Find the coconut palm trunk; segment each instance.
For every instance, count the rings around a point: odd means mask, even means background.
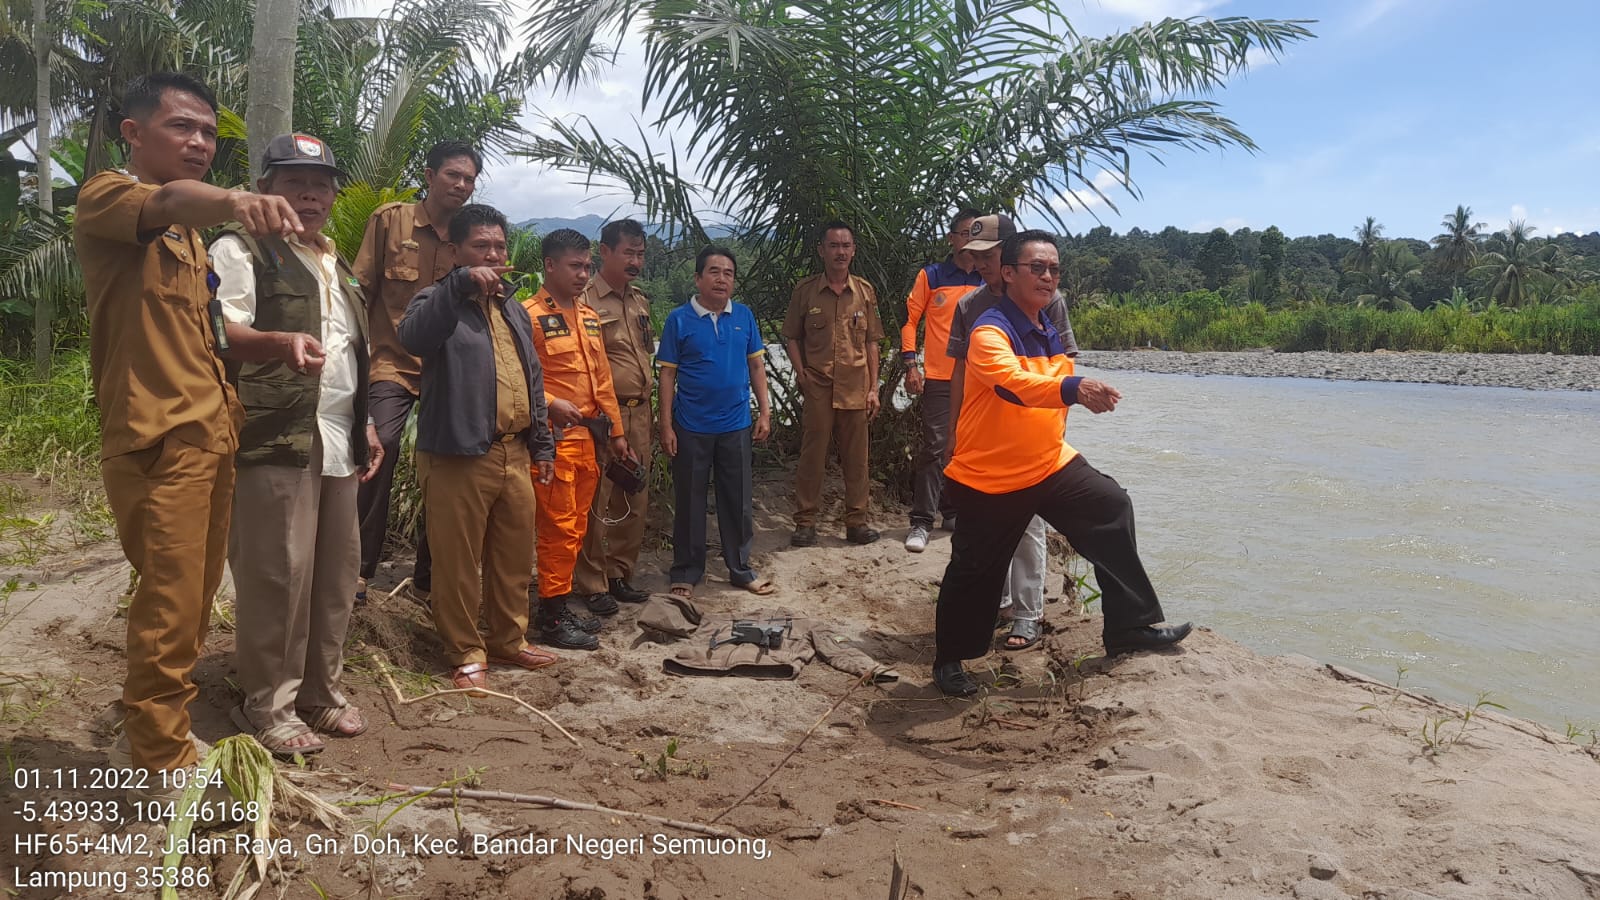
[[[53,37],[50,31],[46,0],[33,0],[33,36],[35,55],[36,150],[37,200],[40,209],[47,214],[53,213],[51,155],[52,137],[50,61]],[[34,352],[36,372],[41,381],[48,378],[53,350],[53,336],[54,298],[41,289],[34,298]]]

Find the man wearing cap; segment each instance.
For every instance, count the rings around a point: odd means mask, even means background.
[[[547,485],[537,485],[536,534],[539,602],[536,623],[546,643],[572,649],[592,650],[598,648],[597,625],[579,621],[569,609],[574,573],[600,476],[598,461],[603,444],[613,456],[631,458],[606,355],[599,314],[579,300],[589,281],[591,261],[589,239],[573,229],[557,229],[543,237],[544,277],[540,292],[523,303],[533,322],[533,341],[544,372],[547,407],[552,425],[557,429],[555,479]],[[615,615],[619,606],[607,593],[585,597],[591,611],[601,615]]]
[[[235,459],[238,470],[228,555],[236,592],[236,668],[244,702],[230,713],[236,724],[277,755],[310,754],[324,749],[318,733],[352,737],[366,730],[366,721],[340,690],[344,639],[354,599],[349,589],[361,561],[356,499],[358,481],[370,481],[381,463],[384,449],[367,417],[367,350],[365,304],[358,280],[323,233],[342,176],[326,143],[308,134],[287,134],[274,137],[266,147],[257,191],[286,199],[300,219],[303,233],[255,238],[239,226],[228,226],[209,249],[230,346],[228,370],[246,414]]]
[[[946,471],[947,485],[958,510],[950,561],[941,583],[936,614],[934,682],[945,695],[968,696],[981,690],[961,662],[987,654],[1009,558],[1032,518],[1041,516],[1093,564],[1103,595],[1103,643],[1108,655],[1169,647],[1185,639],[1192,625],[1163,625],[1164,613],[1137,552],[1133,507],[1125,489],[1094,468],[1064,440],[1068,406],[1079,405],[1096,414],[1114,410],[1121,394],[1103,382],[1078,376],[1059,334],[1043,312],[1053,299],[1061,270],[1054,235],[1040,231],[1026,231],[1007,237],[1000,251],[1006,295],[977,319],[968,337],[964,368],[965,406],[957,424],[954,455]]]
[[[581,299],[599,315],[607,362],[621,415],[623,433],[632,452],[648,460],[652,437],[653,340],[648,297],[634,285],[645,261],[646,239],[643,227],[631,218],[607,222],[600,234],[600,269],[584,290]],[[630,494],[622,487],[602,477],[589,513],[587,530],[574,577],[575,590],[589,598],[590,608],[602,611],[617,602],[643,603],[650,595],[631,584],[646,525],[648,490]]]
[[[411,299],[424,287],[434,284],[454,267],[453,245],[448,241],[449,224],[458,210],[471,199],[482,164],[481,155],[470,143],[452,140],[439,142],[428,151],[423,176],[426,192],[421,202],[382,204],[370,217],[354,267],[368,301],[368,324],[372,349],[369,408],[385,453],[375,478],[361,485],[358,497],[362,540],[360,577],[355,586],[358,602],[365,600],[366,581],[375,575],[387,535],[392,482],[405,423],[420,395],[420,361],[402,347],[395,330]],[[414,599],[426,604],[432,584],[430,551],[425,522],[420,527],[410,593]]]
[[[127,612],[124,732],[111,753],[113,766],[173,770],[196,765],[199,750],[190,731],[189,706],[198,694],[191,675],[203,646],[213,599],[223,578],[241,412],[220,356],[217,329],[208,313],[207,253],[197,229],[236,220],[257,236],[294,234],[303,228],[293,208],[281,197],[226,190],[203,182],[216,151],[217,105],[209,88],[182,73],[158,73],[134,79],[123,92],[120,134],[130,148],[126,170],[98,172],[81,186],[74,225],[74,242],[85,285],[90,334],[91,372],[100,421],[101,465],[106,494],[122,547],[139,578]],[[146,793],[176,801],[179,790],[152,775]]]
[[[542,368],[533,348],[530,319],[503,278],[507,271],[507,219],[492,207],[471,203],[453,216],[448,234],[460,266],[415,296],[396,330],[405,349],[422,359],[422,396],[417,429],[417,473],[429,512],[427,526],[431,543],[439,551],[437,582],[430,607],[455,687],[472,692],[485,688],[489,663],[529,670],[555,665],[557,657],[527,644],[529,579],[533,568],[534,468],[538,482],[547,486],[554,476],[554,447],[547,419]]]
[[[922,268],[908,297],[906,321],[901,330],[901,349],[906,371],[905,386],[909,395],[920,395],[920,439],[916,457],[910,527],[904,544],[908,551],[921,553],[926,549],[936,508],[942,513],[947,527],[953,523],[954,509],[942,499],[944,450],[947,443],[951,412],[951,376],[953,361],[947,352],[951,322],[959,300],[983,282],[963,250],[970,238],[970,227],[980,212],[963,208],[952,220],[948,238],[952,252],[942,261]],[[917,324],[926,318],[926,358],[919,364],[917,350]]]
[[[789,360],[803,394],[801,454],[796,470],[793,547],[815,546],[817,539],[816,524],[830,442],[836,445],[844,482],[846,539],[855,544],[871,544],[881,535],[868,524],[869,483],[868,426],[879,410],[879,342],[884,337],[874,288],[849,270],[856,250],[853,229],[843,221],[833,220],[819,230],[818,252],[824,263],[824,272],[802,280],[793,290],[783,328]]]
[[[964,365],[970,332],[978,317],[998,303],[1006,292],[1000,265],[1001,242],[1018,231],[1009,215],[999,214],[976,218],[969,224],[969,239],[964,248],[983,283],[958,300],[952,317],[946,353],[952,359],[951,420],[948,434],[946,460],[953,449],[955,431],[962,406],[964,382]],[[1001,645],[1008,650],[1024,650],[1037,644],[1041,635],[1048,556],[1046,522],[1034,516],[1015,551],[1002,590],[1001,610],[1010,613],[1010,633]],[[1067,356],[1075,359],[1078,351],[1065,300],[1056,292],[1044,312],[1061,337]]]

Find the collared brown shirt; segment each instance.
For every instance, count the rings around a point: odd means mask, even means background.
[[[600,318],[606,355],[609,362],[616,395],[620,404],[638,400],[648,404],[654,382],[651,360],[654,354],[654,336],[650,321],[649,298],[635,286],[629,285],[625,292],[619,292],[596,273],[581,296],[582,301],[595,310]]]
[[[381,205],[371,216],[354,268],[368,302],[368,326],[371,356],[370,381],[392,381],[404,385],[413,395],[420,392],[420,360],[405,351],[399,341],[395,330],[411,299],[422,289],[435,283],[454,267],[454,248],[438,234],[421,203],[398,203]]]
[[[794,288],[783,328],[783,336],[800,344],[806,374],[818,387],[829,387],[832,392],[832,407],[838,409],[865,409],[868,392],[868,347],[884,338],[884,333],[878,311],[875,290],[862,277],[851,275],[842,294],[834,293],[824,273],[801,280]]]
[[[208,318],[208,261],[204,244],[195,230],[176,224],[142,233],[137,228],[143,206],[159,188],[122,172],[104,171],[88,179],[79,192],[73,236],[86,290],[91,344],[91,370],[101,422],[102,460],[154,446],[169,434],[193,446],[213,452],[233,454],[243,413],[217,354]]]
[[[532,426],[530,394],[513,333],[500,310],[498,301],[485,297],[482,304],[490,328],[496,377],[496,435],[519,434]]]

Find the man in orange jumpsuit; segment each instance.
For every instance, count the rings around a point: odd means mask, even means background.
[[[557,229],[543,238],[544,282],[539,293],[524,302],[533,323],[534,346],[544,369],[546,400],[551,424],[558,429],[555,478],[548,484],[536,484],[536,545],[539,601],[535,622],[546,644],[583,651],[596,649],[600,641],[569,608],[573,574],[586,532],[588,512],[600,480],[596,439],[607,438],[614,456],[632,458],[615,393],[598,312],[578,300],[590,279],[591,255],[589,239],[571,229]]]

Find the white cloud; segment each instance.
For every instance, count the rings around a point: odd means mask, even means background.
[[[1204,219],[1200,220],[1189,226],[1188,231],[1203,233],[1211,231],[1219,227],[1231,233],[1250,224],[1246,219],[1239,217],[1228,217],[1218,221]]]
[[[1536,237],[1552,237],[1567,232],[1585,234],[1600,230],[1600,207],[1559,210],[1548,207],[1532,210],[1525,204],[1515,203],[1509,207],[1506,215],[1500,219],[1489,218],[1488,227],[1491,233],[1504,230],[1510,221],[1523,221],[1537,229],[1533,232]]]
[[[1140,23],[1168,18],[1187,18],[1203,14],[1225,4],[1229,0],[1098,0],[1097,5],[1106,12]]]

